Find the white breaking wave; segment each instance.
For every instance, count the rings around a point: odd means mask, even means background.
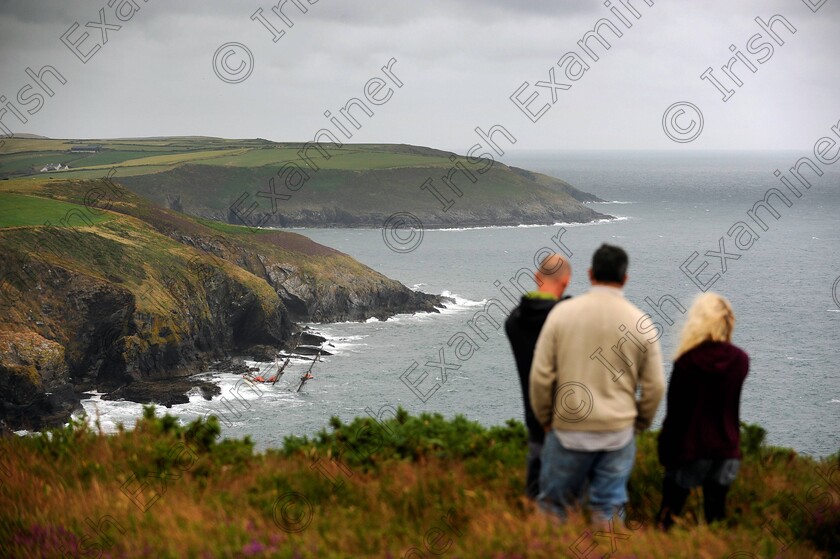
[[[446,308],[439,308],[441,314],[452,314],[462,312],[472,308],[482,306],[487,303],[487,299],[476,301],[462,297],[447,290],[444,290],[440,295],[443,297],[447,297],[453,299],[455,303],[449,302],[445,302]]]
[[[454,227],[434,229],[430,229],[429,232],[459,232],[477,230],[496,230],[505,229],[528,228],[551,227],[551,225],[529,224],[520,224],[518,225],[481,226],[463,227]]]
[[[614,216],[614,218],[612,219],[604,219],[593,222],[593,224],[608,223],[612,223],[618,221],[625,221],[631,219],[629,216]],[[580,224],[583,225],[591,225],[589,224]]]
[[[454,304],[460,306],[469,307],[482,305],[486,303],[486,298],[480,301],[476,301],[462,297],[460,295],[453,293],[448,290],[444,290],[440,295],[442,297],[452,298],[455,302]]]
[[[117,426],[120,422],[128,429],[133,429],[137,420],[142,416],[143,405],[138,403],[120,400],[101,400],[101,394],[96,394],[91,398],[81,400],[81,404],[86,415],[88,424],[91,428],[96,429],[95,424],[97,418],[103,433],[117,433]],[[168,409],[157,406],[159,416],[162,410],[177,416],[177,411],[191,404],[180,404]],[[81,417],[81,412],[73,413],[73,419],[78,421]]]
[[[616,216],[613,218],[606,218],[583,223],[557,222],[551,225],[535,224],[502,225],[498,226],[487,226],[459,227],[432,229],[428,229],[426,233],[441,232],[460,232],[476,230],[494,230],[511,229],[534,228],[573,227],[579,227],[597,225],[619,221],[624,221],[630,219],[628,216]]]

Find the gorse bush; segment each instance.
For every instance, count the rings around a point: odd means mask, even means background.
[[[524,459],[524,452],[527,436],[524,426],[519,422],[510,419],[503,427],[485,427],[460,415],[448,421],[440,414],[423,413],[418,416],[410,416],[403,408],[398,408],[394,417],[384,421],[378,421],[372,418],[355,418],[350,424],[343,424],[338,417],[331,417],[329,424],[332,431],[322,430],[313,438],[292,436],[284,438],[282,453],[287,457],[297,453],[307,454],[313,451],[333,455],[340,455],[347,464],[354,467],[371,468],[392,460],[404,460],[415,461],[432,458],[446,460],[494,462],[504,466],[519,465]]]
[[[742,421],[740,425],[741,447],[742,454],[746,457],[751,456],[758,456],[764,448],[765,439],[767,432],[764,428],[756,424],[748,424]]]

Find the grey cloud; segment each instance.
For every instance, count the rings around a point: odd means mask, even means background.
[[[578,49],[576,41],[600,19],[612,16],[601,1],[415,0],[320,0],[304,15],[290,3],[286,8],[295,25],[276,43],[269,31],[249,18],[259,6],[280,27],[270,1],[138,0],[142,8],[89,63],[82,65],[57,38],[73,23],[95,20],[107,0],[0,0],[0,94],[13,98],[25,80],[24,67],[55,63],[70,80],[21,131],[64,137],[191,134],[295,140],[306,139],[325,122],[322,114],[354,96],[391,56],[406,84],[359,132],[358,141],[399,141],[462,150],[474,142],[474,127],[503,123],[519,135],[518,147],[668,147],[658,123],[667,105],[684,97],[701,104],[708,113],[708,147],[783,147],[801,144],[822,120],[836,119],[836,93],[840,85],[833,58],[840,49],[840,4],[829,2],[815,15],[801,2],[778,0],[663,2],[647,7],[643,0],[629,0],[643,13],[573,88],[561,94],[544,119],[533,125],[508,98],[526,80],[542,105],[551,93],[535,86],[565,52]],[[740,46],[757,30],[753,17],[788,16],[799,29],[754,75],[741,68],[745,83],[728,104],[697,76],[707,67],[718,68],[730,58],[729,44]],[[245,43],[257,61],[247,82],[233,85],[218,81],[211,68],[213,51],[228,40]],[[785,113],[793,124],[787,135],[770,134],[776,124],[759,122],[724,134],[726,122],[752,114]],[[633,123],[623,128],[614,127],[610,118]],[[100,32],[89,28],[93,41]],[[2,122],[15,124],[7,113]]]

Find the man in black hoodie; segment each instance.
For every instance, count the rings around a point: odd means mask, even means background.
[[[535,417],[530,405],[529,388],[529,378],[536,342],[548,314],[557,303],[570,297],[562,296],[571,279],[571,266],[560,254],[553,254],[544,258],[534,276],[538,289],[523,296],[519,306],[515,308],[505,322],[505,330],[508,337],[514,354],[524,401],[526,426],[528,431],[528,447],[526,485],[526,495],[534,500],[539,492],[540,455],[545,435],[545,429]]]

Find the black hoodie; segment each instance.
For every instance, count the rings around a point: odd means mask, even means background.
[[[514,354],[524,401],[526,426],[529,434],[529,440],[533,442],[542,443],[544,439],[544,428],[537,420],[531,408],[529,393],[529,381],[534,349],[540,332],[548,314],[559,301],[551,299],[536,297],[531,297],[527,295],[522,297],[520,305],[513,310],[505,323],[505,330]],[[561,301],[571,297],[565,296]]]
[[[749,369],[749,359],[746,353],[732,344],[724,342],[705,342],[682,355],[675,363],[670,379],[667,396],[667,410],[660,435],[658,449],[660,461],[666,468],[673,469],[698,459],[717,459],[740,458],[740,431],[739,408],[741,389]]]

